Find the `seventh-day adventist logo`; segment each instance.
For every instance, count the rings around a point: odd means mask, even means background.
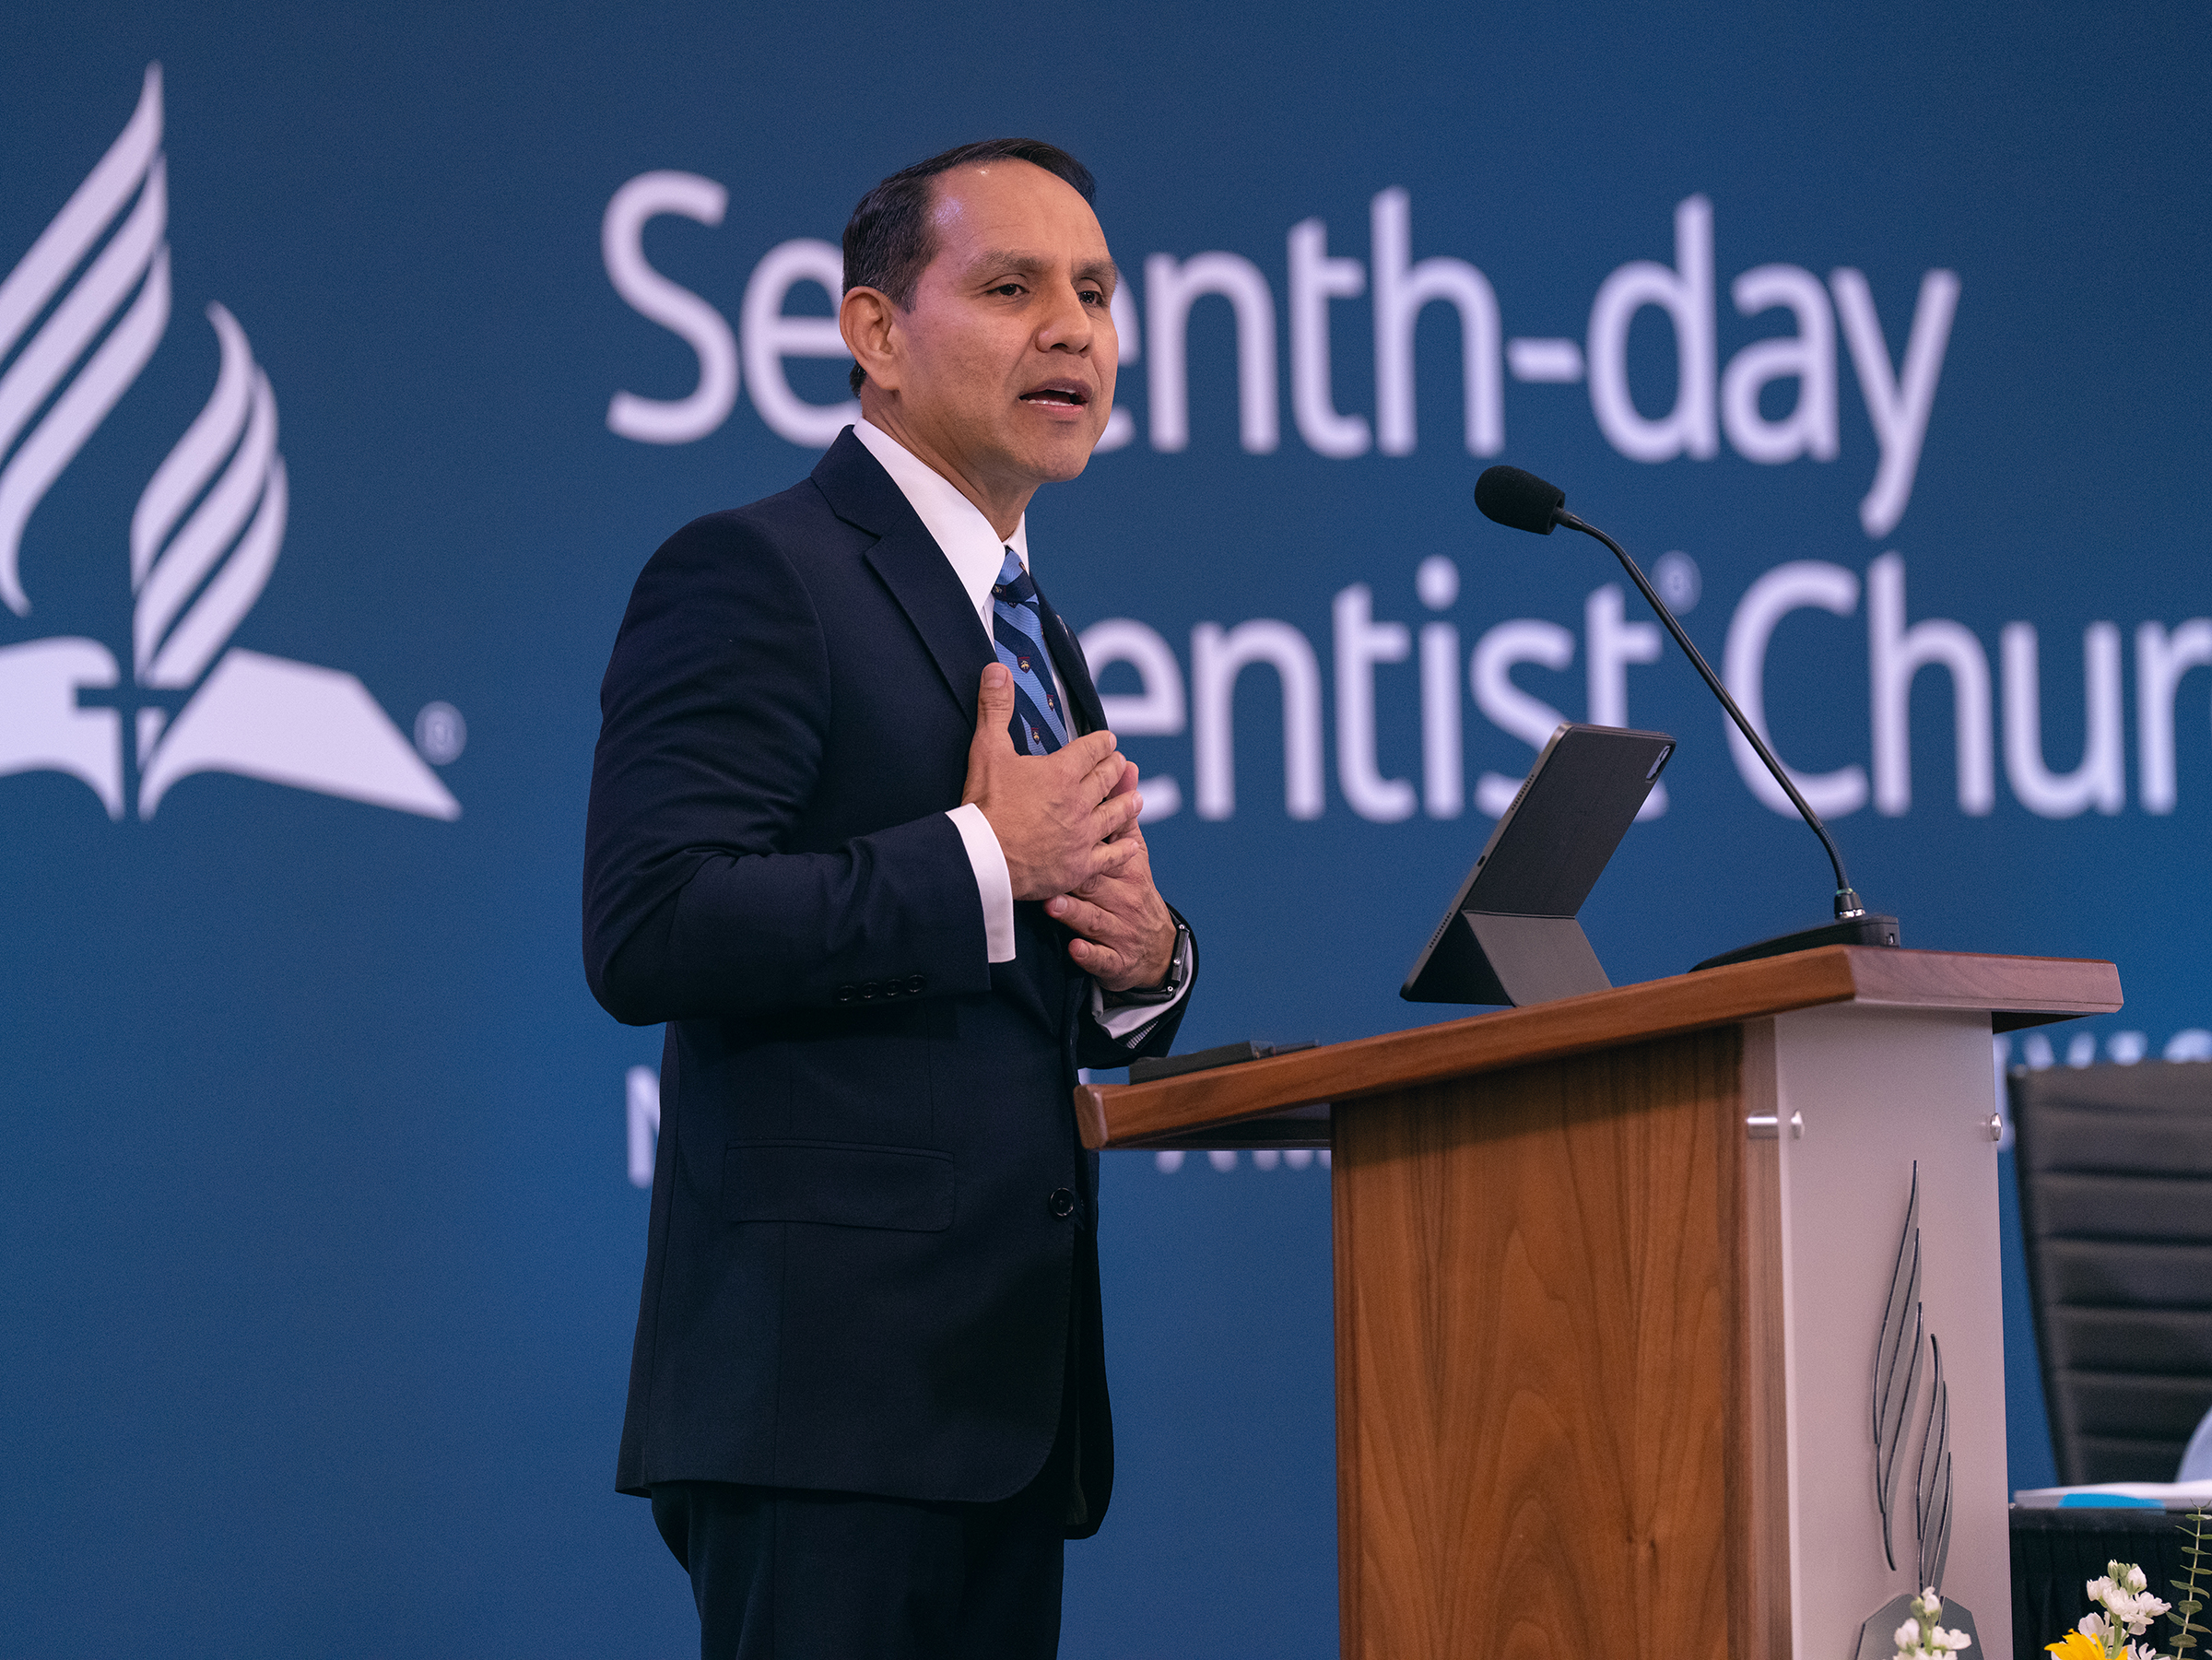
[[[56,636],[0,647],[0,774],[59,770],[89,784],[112,818],[152,817],[171,788],[194,772],[227,772],[451,820],[461,807],[359,681],[349,674],[228,645],[267,582],[284,540],[288,499],[274,392],[238,322],[220,305],[208,306],[222,358],[210,399],[145,487],[128,524],[127,550],[133,604],[127,685],[118,653],[98,639]],[[171,301],[159,65],[148,67],[139,104],[123,134],[0,285],[0,601],[19,618],[33,609],[19,575],[19,551],[31,512],[144,369],[166,331]]]

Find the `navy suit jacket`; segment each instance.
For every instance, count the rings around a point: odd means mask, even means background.
[[[687,524],[658,550],[638,580],[606,675],[589,809],[583,896],[585,963],[594,995],[621,1021],[667,1024],[648,1255],[617,1484],[625,1492],[694,1478],[966,1501],[1011,1496],[1041,1469],[1061,1419],[1064,1378],[1077,1380],[1085,1533],[1102,1516],[1112,1476],[1094,1244],[1097,1159],[1081,1149],[1070,1101],[1077,1069],[1166,1053],[1182,1009],[1174,1007],[1133,1051],[1089,1018],[1089,986],[1040,904],[1018,903],[1016,960],[989,964],[978,889],[957,827],[981,673],[994,653],[959,579],[895,484],[848,430],[805,482],[775,497]],[[1079,729],[1104,725],[1078,643],[1046,605],[1047,642]]]

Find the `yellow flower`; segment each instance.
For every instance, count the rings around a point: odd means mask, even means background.
[[[2045,1645],[2047,1650],[2061,1660],[2107,1660],[2104,1646],[2100,1642],[2076,1629],[2068,1633],[2059,1642]]]

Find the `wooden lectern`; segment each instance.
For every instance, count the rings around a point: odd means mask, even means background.
[[[1930,1575],[1977,1623],[1976,1657],[2011,1654],[1992,1032],[2119,1008],[2118,971],[2105,962],[1831,947],[1131,1086],[1085,1086],[1077,1095],[1084,1139],[1092,1148],[1306,1147],[1332,1148],[1341,1635],[1344,1660],[1852,1659],[1866,1620]]]

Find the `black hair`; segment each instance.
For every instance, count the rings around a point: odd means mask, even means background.
[[[853,210],[842,235],[844,290],[865,286],[884,292],[900,310],[910,309],[920,277],[935,253],[930,224],[936,176],[955,169],[994,160],[1017,159],[1035,165],[1063,180],[1088,201],[1094,197],[1095,178],[1083,164],[1063,149],[1039,139],[1008,138],[980,141],[960,146],[896,172],[869,190]],[[865,380],[865,371],[855,362],[848,377],[856,394]]]

